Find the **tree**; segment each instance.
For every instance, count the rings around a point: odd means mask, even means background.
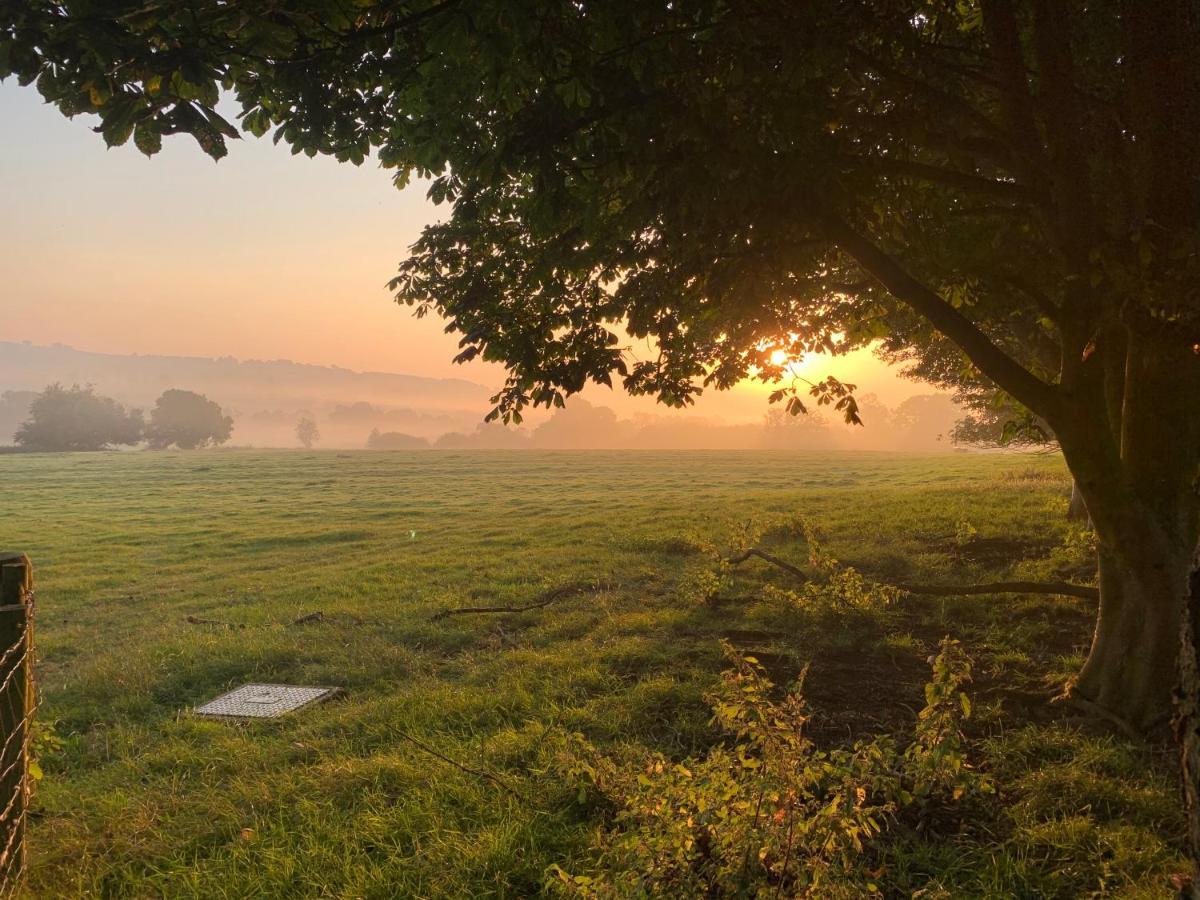
[[[542,449],[566,449],[575,448],[608,449],[630,447],[633,442],[634,430],[632,423],[620,420],[611,408],[594,406],[581,398],[571,404],[569,408],[560,409],[533,431],[531,438],[533,446]]]
[[[29,450],[56,451],[93,451],[111,448],[115,446],[136,444],[142,439],[143,421],[141,410],[128,410],[114,399],[97,395],[91,386],[65,388],[56,382],[35,396],[29,404],[29,417],[16,431],[13,442]]]
[[[1073,695],[1140,727],[1168,716],[1180,631],[1200,534],[1200,289],[1200,102],[1200,19],[1193,0],[1074,3],[1049,0],[892,0],[888,3],[719,1],[420,0],[349,6],[329,0],[285,0],[263,5],[209,0],[184,5],[117,2],[106,19],[50,0],[28,0],[0,11],[0,74],[14,73],[68,113],[97,112],[105,141],[156,153],[164,134],[188,132],[215,158],[238,131],[215,110],[222,83],[234,92],[245,131],[359,164],[373,151],[402,186],[415,172],[451,214],[427,228],[393,282],[399,301],[442,314],[463,337],[460,361],[482,356],[510,369],[494,414],[516,419],[525,405],[558,405],[592,380],[683,406],[705,387],[726,388],[745,376],[780,377],[774,351],[848,350],[884,338],[892,348],[943,345],[956,365],[995,386],[1051,428],[1086,501],[1099,537],[1101,602],[1091,649]],[[857,415],[848,387],[828,379],[811,388],[815,400]],[[647,359],[627,347],[625,333],[658,345]],[[794,411],[804,398],[782,392]]]
[[[823,417],[813,414],[806,416],[791,416],[783,409],[774,406],[765,413],[763,423],[763,447],[779,449],[826,449],[833,445],[832,430],[830,425]]]
[[[456,432],[443,433],[433,444],[434,449],[462,450],[467,449],[528,449],[531,443],[528,435],[520,429],[506,427],[506,425],[495,421],[479,424],[473,433],[467,434]]]
[[[220,406],[203,395],[188,390],[168,389],[158,398],[145,431],[150,448],[164,449],[173,445],[181,449],[195,449],[224,443],[231,437],[233,422],[232,418],[223,414]]]
[[[427,439],[398,432],[382,432],[373,428],[367,439],[367,448],[379,450],[405,450],[428,449],[430,445]]]
[[[305,416],[299,419],[295,427],[295,431],[297,438],[305,449],[311,449],[314,444],[320,440],[320,432],[316,422],[310,417]]]

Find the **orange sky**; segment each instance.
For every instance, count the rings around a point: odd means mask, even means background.
[[[188,138],[167,138],[162,153],[149,160],[129,146],[107,150],[85,116],[69,120],[11,79],[0,87],[0,121],[7,123],[0,153],[0,307],[4,339],[64,344],[102,352],[279,358],[358,369],[462,377],[494,386],[503,376],[488,364],[451,365],[457,342],[436,319],[417,320],[391,302],[385,284],[423,225],[439,215],[419,184],[396,192],[388,174],[369,163],[357,169],[325,158],[309,159],[253,137],[233,144],[228,158],[213,164]],[[892,403],[928,388],[900,380],[866,353],[838,360],[810,360],[805,370],[819,377],[833,373]],[[703,398],[695,412],[728,419],[761,419],[766,389],[755,384],[726,396]],[[587,391],[588,399],[630,411],[655,411],[650,401],[628,401],[599,388]]]

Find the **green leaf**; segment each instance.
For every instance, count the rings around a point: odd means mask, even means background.
[[[153,121],[147,120],[137,124],[134,130],[134,138],[135,146],[144,154],[149,157],[159,152],[162,146],[162,137]]]

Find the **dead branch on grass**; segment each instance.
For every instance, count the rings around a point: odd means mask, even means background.
[[[222,627],[232,629],[244,629],[250,626],[244,623],[236,623],[219,620],[204,618],[189,614],[185,617],[185,621],[189,624]],[[336,615],[327,615],[322,611],[316,611],[301,616],[286,624],[293,626],[301,626],[329,621],[333,621]],[[345,618],[357,626],[365,624],[362,618],[355,615],[345,614]],[[270,627],[273,623],[255,623],[254,627]]]
[[[408,741],[426,753],[466,773],[486,780],[494,784],[515,798],[524,802],[526,798],[503,779],[488,771],[471,767],[464,764],[443,754],[401,729],[394,726],[388,726],[391,731],[400,737]]]
[[[738,565],[753,557],[759,558],[788,572],[802,581],[810,580],[809,576],[800,568],[756,547],[751,547],[737,554],[727,557],[724,561],[731,565]]]
[[[1064,582],[1038,582],[1016,581],[975,584],[971,585],[895,585],[899,589],[911,594],[939,596],[974,595],[982,594],[1009,593],[1047,594],[1079,597],[1085,599],[1098,599],[1099,591],[1095,587]]]
[[[481,606],[459,607],[439,611],[432,616],[430,621],[438,621],[454,616],[472,614],[488,614],[519,613],[542,608],[568,598],[590,593],[595,593],[610,589],[614,585],[604,582],[590,583],[574,582],[549,589],[544,592],[535,600],[528,604],[517,606],[510,605],[498,606]]]
[[[188,624],[213,626],[222,627],[230,629],[243,629],[247,626],[242,623],[235,623],[199,617],[189,614],[185,620]]]
[[[892,586],[909,594],[936,596],[952,596],[1006,593],[1048,594],[1079,597],[1085,599],[1098,599],[1100,591],[1095,587],[1064,582],[1011,581],[964,585],[901,584]],[[756,547],[752,547],[723,560],[732,565],[737,565],[753,557],[757,557],[788,572],[802,581],[811,581],[810,576],[798,567]]]

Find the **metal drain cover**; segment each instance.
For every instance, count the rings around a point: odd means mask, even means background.
[[[335,687],[314,687],[279,684],[265,684],[254,683],[241,686],[196,708],[195,713],[200,716],[222,718],[273,718],[329,698],[341,691]]]

